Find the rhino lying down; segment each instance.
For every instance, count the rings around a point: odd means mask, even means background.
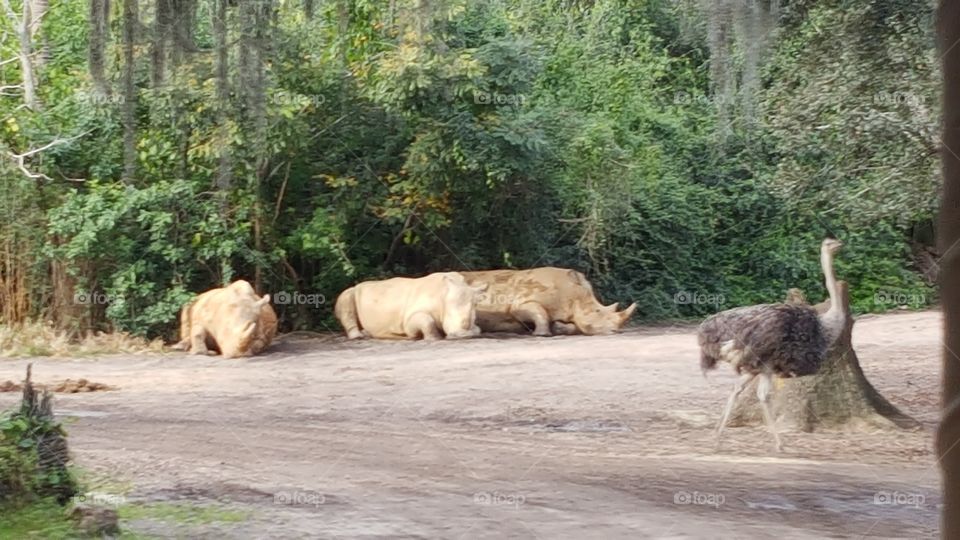
[[[277,328],[277,317],[269,302],[269,295],[257,296],[253,288],[247,281],[238,280],[225,287],[211,290],[199,295],[181,310],[181,340],[173,349],[187,350],[194,354],[211,354],[218,350],[225,359],[257,354],[266,348],[275,336]]]
[[[524,332],[532,328],[533,335],[544,336],[555,334],[583,334],[587,335],[610,334],[620,329],[632,315],[636,307],[635,303],[622,311],[617,312],[617,303],[604,307],[595,297],[590,283],[582,273],[572,270],[553,267],[543,267],[525,270],[497,270],[470,272],[462,272],[468,283],[474,286],[487,285],[489,289],[480,299],[477,309],[477,323],[484,332]]]
[[[379,281],[363,282],[342,292],[335,303],[335,314],[350,339],[357,339],[365,336],[384,339],[416,339],[420,337],[427,340],[471,337],[480,334],[480,329],[475,323],[477,297],[487,286],[472,287],[467,285],[462,275],[454,272],[432,274],[419,278],[395,278]]]

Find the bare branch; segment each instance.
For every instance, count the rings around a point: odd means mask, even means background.
[[[75,136],[67,138],[57,138],[50,142],[40,147],[18,154],[11,152],[7,152],[8,156],[15,161],[18,167],[27,178],[37,179],[52,180],[50,177],[42,173],[38,173],[32,172],[26,167],[25,160],[30,157],[40,153],[53,147],[71,142],[91,132],[89,130]]]

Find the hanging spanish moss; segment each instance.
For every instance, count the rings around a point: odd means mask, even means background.
[[[186,53],[199,52],[195,39],[197,12],[197,0],[169,0],[173,7],[172,17],[171,48],[171,59],[174,66],[180,65],[185,59]]]
[[[167,77],[168,65],[174,69],[183,62],[186,53],[198,51],[194,37],[197,11],[197,0],[155,0],[154,24],[151,48],[151,80],[154,87],[162,85]]]
[[[167,43],[170,37],[173,15],[173,0],[156,0],[153,36],[153,40],[151,48],[151,82],[153,87],[158,87],[162,85],[165,79],[167,51]]]
[[[685,0],[679,8],[681,34],[688,40],[705,39],[710,55],[711,102],[715,104],[720,126],[719,134],[723,139],[730,135],[735,126],[735,118],[740,118],[749,125],[756,119],[755,101],[760,87],[760,70],[775,39],[781,10],[779,0]],[[705,25],[700,23],[705,14]]]

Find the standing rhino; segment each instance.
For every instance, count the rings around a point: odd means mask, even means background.
[[[257,354],[267,347],[275,336],[277,328],[277,317],[269,302],[270,295],[259,297],[247,281],[238,280],[225,287],[210,290],[199,295],[181,310],[181,341],[172,348],[189,351],[194,354],[210,354],[211,350],[218,350],[225,359]]]
[[[623,311],[617,311],[617,302],[605,307],[595,298],[591,284],[583,274],[574,270],[552,267],[542,267],[525,270],[496,270],[469,272],[462,272],[468,283],[475,286],[486,285],[490,288],[481,298],[477,308],[477,323],[484,332],[522,332],[533,326],[533,335],[544,336],[555,334],[583,334],[587,335],[610,334],[620,329],[630,317],[636,308],[635,302]]]
[[[335,303],[335,314],[351,340],[366,336],[384,339],[416,339],[420,337],[426,340],[472,337],[480,334],[480,328],[475,324],[477,296],[485,290],[486,286],[469,286],[461,274],[453,272],[431,274],[420,278],[393,278],[385,280],[363,282],[342,292]]]

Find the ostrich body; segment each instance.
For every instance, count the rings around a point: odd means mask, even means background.
[[[783,448],[774,426],[769,401],[774,376],[785,378],[816,374],[825,358],[828,348],[839,335],[845,322],[845,314],[840,304],[836,277],[833,270],[833,257],[843,244],[833,239],[825,239],[821,246],[821,263],[829,296],[830,308],[820,315],[812,306],[796,302],[757,305],[731,309],[715,314],[704,321],[699,327],[698,338],[701,351],[701,368],[703,372],[715,368],[719,361],[728,362],[740,376],[729,397],[723,414],[717,427],[717,448],[736,399],[748,383],[757,376],[761,377],[757,391],[765,422],[774,439],[778,452]]]

